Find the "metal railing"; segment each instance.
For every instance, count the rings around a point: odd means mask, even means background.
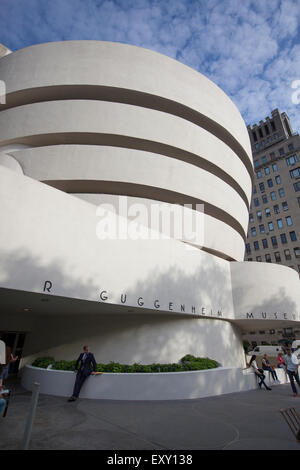
[[[24,432],[23,440],[22,445],[22,450],[28,450],[31,437],[32,430],[35,417],[36,409],[38,401],[40,389],[40,384],[38,383],[34,383],[34,388],[33,388],[31,400],[29,413],[26,424]]]

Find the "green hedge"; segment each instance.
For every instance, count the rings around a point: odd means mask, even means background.
[[[186,355],[178,363],[168,364],[163,364],[157,363],[146,365],[135,363],[132,365],[121,364],[117,362],[111,362],[108,364],[103,364],[101,363],[97,364],[97,371],[113,373],[139,373],[174,372],[201,370],[210,369],[218,367],[218,362],[208,358],[195,357],[191,355]],[[74,371],[75,367],[76,361],[57,361],[52,357],[46,357],[42,358],[39,358],[34,361],[32,365],[36,367],[46,368],[51,364],[53,370],[65,370]]]

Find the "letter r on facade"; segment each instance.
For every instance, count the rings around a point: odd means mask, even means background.
[[[50,281],[45,281],[44,286],[44,287],[43,291],[46,292],[44,291],[50,292],[50,291],[52,287],[52,282]]]

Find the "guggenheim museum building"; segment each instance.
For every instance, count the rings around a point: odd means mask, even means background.
[[[300,294],[298,273],[287,267],[272,263],[243,262],[254,173],[248,131],[238,109],[222,90],[206,77],[181,63],[155,52],[124,44],[98,41],[67,41],[35,45],[12,53],[3,50],[0,63],[0,334],[22,358],[23,365],[38,357],[48,356],[68,360],[76,358],[84,345],[88,343],[98,362],[115,361],[125,363],[176,362],[186,354],[213,358],[225,367],[245,367],[242,332],[282,326],[293,326],[300,321]],[[185,230],[176,230],[192,221],[193,236]]]

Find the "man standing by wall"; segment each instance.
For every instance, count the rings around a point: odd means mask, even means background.
[[[287,349],[286,354],[284,357],[284,360],[287,367],[287,371],[291,385],[293,391],[294,397],[298,396],[296,387],[294,382],[294,378],[300,388],[300,382],[298,372],[298,360],[295,354],[292,354],[290,349]]]
[[[97,366],[94,356],[89,350],[89,346],[84,346],[83,349],[84,352],[80,354],[76,362],[75,368],[75,372],[77,371],[76,379],[74,387],[72,396],[67,401],[75,401],[79,396],[80,391],[83,384],[86,379],[90,374],[95,375]],[[92,370],[93,367],[93,372]]]

